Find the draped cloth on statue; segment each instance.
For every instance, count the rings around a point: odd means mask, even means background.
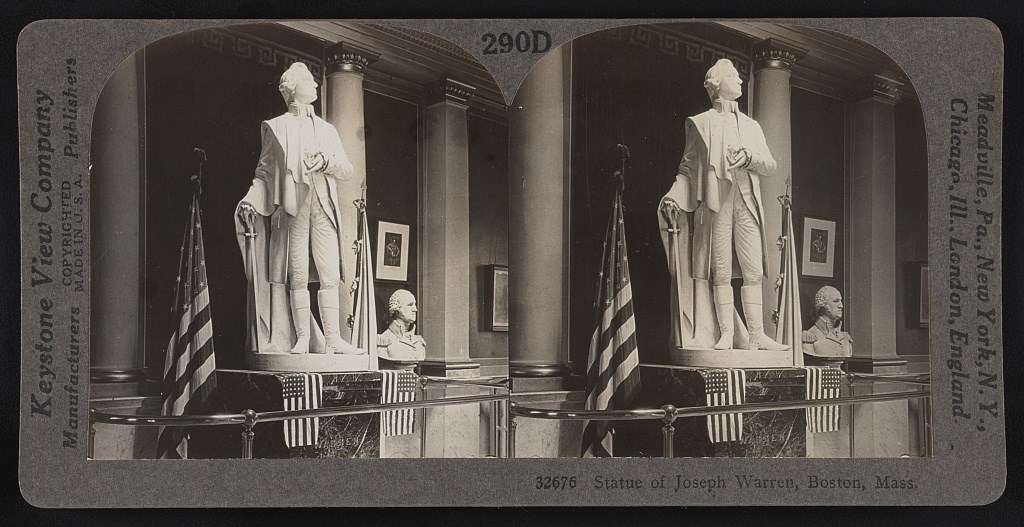
[[[759,175],[769,175],[775,168],[775,162],[768,148],[759,124],[736,110],[734,101],[715,101],[715,108],[686,120],[686,143],[678,174],[670,190],[659,203],[658,220],[671,278],[671,346],[689,349],[712,349],[720,336],[712,295],[710,276],[712,219],[730,192],[741,192],[744,203],[750,210],[760,227],[764,273],[769,270],[760,192]],[[747,168],[727,170],[725,130],[726,119],[734,119],[740,144],[750,151],[751,161]],[[735,348],[747,348],[749,335],[737,311],[734,315]],[[738,266],[734,254],[734,276],[738,276]]]
[[[288,113],[262,123],[262,151],[252,185],[237,207],[234,216],[236,234],[243,259],[248,286],[248,325],[247,351],[286,353],[296,341],[287,294],[271,294],[272,285],[283,288],[287,280],[288,258],[288,223],[298,210],[298,203],[307,192],[315,192],[315,206],[319,203],[338,232],[339,255],[345,250],[341,245],[340,224],[336,178],[344,178],[339,160],[346,157],[340,138],[334,127],[315,115],[298,116]],[[327,178],[323,173],[306,174],[302,164],[304,151],[323,152],[328,162]],[[311,313],[311,351],[316,352],[324,349],[324,335]],[[303,137],[301,126],[311,121],[314,145],[302,145],[309,140]],[[240,214],[243,202],[252,205],[257,214],[249,219]],[[310,282],[319,280],[312,264],[309,271]],[[348,288],[339,288],[339,294],[349,294]],[[342,267],[341,272],[344,281],[345,271]]]

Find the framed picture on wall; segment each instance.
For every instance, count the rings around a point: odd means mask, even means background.
[[[500,265],[488,265],[489,281],[488,298],[487,307],[489,315],[488,329],[492,331],[509,331],[508,275],[508,267]]]
[[[834,278],[836,222],[834,221],[808,217],[804,217],[803,228],[801,274],[808,277]]]
[[[404,282],[408,279],[410,225],[395,223],[382,220],[378,222],[375,279]]]

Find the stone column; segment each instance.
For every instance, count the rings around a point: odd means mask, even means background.
[[[454,377],[479,376],[479,365],[469,358],[470,306],[469,282],[471,278],[469,252],[469,168],[467,103],[476,88],[447,77],[428,87],[428,101],[424,121],[424,161],[425,171],[420,198],[421,237],[419,246],[422,257],[420,308],[421,325],[427,345],[427,359],[421,366],[424,373]]]
[[[142,341],[144,274],[143,270],[144,200],[145,167],[142,147],[144,131],[141,118],[144,101],[144,56],[140,53],[127,58],[116,68],[106,83],[98,100],[92,127],[92,140],[90,181],[92,249],[91,377],[93,397],[140,395],[138,382],[145,379],[144,345]]]
[[[567,311],[568,228],[566,219],[568,195],[566,189],[569,179],[567,124],[570,106],[566,89],[571,68],[565,63],[570,56],[565,45],[550,52],[537,62],[519,88],[509,112],[509,197],[510,201],[509,234],[509,337],[510,375],[517,377],[561,377],[568,374]]]
[[[849,189],[849,255],[860,264],[847,266],[848,289],[845,293],[847,324],[854,341],[853,357],[848,361],[850,371],[874,373],[901,373],[906,371],[906,361],[898,358],[896,352],[896,255],[895,128],[894,109],[902,83],[889,76],[876,75],[866,80],[862,97],[853,105],[853,171]],[[889,457],[909,453],[908,406],[906,400],[854,406],[852,443],[855,457]],[[858,394],[901,390],[900,386],[875,384],[873,388],[857,388]]]
[[[763,311],[765,332],[774,338],[776,326],[773,316],[778,306],[778,291],[776,287],[776,280],[780,272],[781,251],[777,242],[782,233],[782,207],[778,197],[789,193],[795,202],[800,198],[792,195],[791,183],[792,171],[791,88],[790,82],[793,64],[805,55],[807,51],[768,39],[756,45],[754,50],[753,109],[753,118],[758,121],[764,132],[768,146],[777,164],[777,171],[770,177],[761,177],[760,184],[769,271],[763,282]]]
[[[327,68],[326,79],[323,88],[322,103],[324,118],[337,129],[344,148],[354,167],[354,175],[350,180],[337,182],[342,246],[342,291],[349,291],[355,275],[356,259],[354,244],[356,239],[358,214],[353,201],[361,198],[366,178],[366,168],[364,123],[363,84],[365,68],[379,58],[378,54],[342,42],[332,46],[325,51]],[[345,322],[353,312],[353,295],[341,294],[340,319]],[[351,340],[351,327],[342,323],[341,333],[344,340]]]

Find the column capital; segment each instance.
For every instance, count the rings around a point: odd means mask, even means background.
[[[755,66],[755,70],[766,69],[772,68],[789,70],[793,65],[807,54],[807,50],[769,38],[762,41],[754,45],[753,56]]]
[[[432,105],[441,102],[451,102],[466,105],[475,92],[476,87],[450,78],[445,77],[427,86],[427,104]]]
[[[862,100],[871,98],[892,104],[900,102],[904,95],[904,89],[906,82],[895,72],[884,71],[863,78],[857,89],[857,100]]]
[[[325,59],[328,74],[350,72],[362,74],[367,66],[379,60],[380,54],[351,44],[347,42],[340,42],[325,49]]]

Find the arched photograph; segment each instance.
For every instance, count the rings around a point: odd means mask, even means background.
[[[927,162],[924,122],[914,86],[898,64],[871,44],[836,32],[795,25],[737,21],[631,25],[601,30],[555,46],[539,32],[522,34],[546,50],[508,101],[487,69],[468,51],[438,36],[397,26],[324,20],[235,24],[190,31],[153,41],[115,69],[98,100],[92,142],[91,459],[731,457],[764,458],[895,458],[931,456],[929,340],[926,318],[928,241]]]

